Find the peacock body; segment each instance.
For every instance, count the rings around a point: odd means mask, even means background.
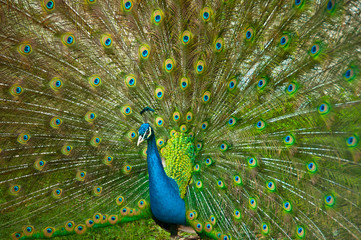
[[[151,217],[174,235],[180,225],[191,226],[202,239],[361,239],[361,174],[359,137],[361,133],[361,89],[360,72],[361,50],[361,0],[151,0],[12,0],[0,0],[0,73],[0,239],[38,239],[79,234],[118,224]]]

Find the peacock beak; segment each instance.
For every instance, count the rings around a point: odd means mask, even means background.
[[[140,135],[138,139],[137,146],[138,146],[144,141],[144,137]]]
[[[149,129],[145,132],[143,136],[141,135],[139,135],[138,142],[137,141],[137,146],[139,146],[145,139],[149,139],[150,135],[151,137],[152,130],[149,126]]]

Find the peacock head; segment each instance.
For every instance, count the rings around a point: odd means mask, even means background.
[[[148,140],[151,137],[153,133],[153,129],[151,127],[149,123],[143,123],[139,129],[139,136],[137,144],[138,147],[144,140]]]

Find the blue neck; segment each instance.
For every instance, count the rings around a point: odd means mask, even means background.
[[[173,224],[186,224],[186,213],[185,204],[184,200],[180,198],[179,190],[173,186],[177,186],[177,183],[172,179],[167,176],[163,168],[162,162],[157,148],[154,134],[153,133],[149,140],[148,138],[147,160],[149,177],[149,181],[150,203],[152,212],[155,218],[162,222]]]

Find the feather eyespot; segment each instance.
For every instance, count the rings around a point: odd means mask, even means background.
[[[75,229],[76,234],[80,235],[84,234],[86,230],[86,226],[82,224],[80,224],[76,226]]]
[[[193,116],[192,112],[188,112],[186,115],[186,120],[187,122],[191,122],[193,118]]]
[[[138,201],[138,206],[140,209],[144,209],[147,205],[147,202],[143,199],[142,199]]]
[[[43,229],[43,234],[44,232],[45,237],[49,237],[49,238],[54,234],[55,230],[55,228],[51,227],[45,227],[47,228]]]
[[[106,48],[108,48],[112,47],[113,41],[111,36],[107,34],[103,34],[100,41],[101,41],[101,45]]]
[[[230,237],[226,235],[221,235],[220,239],[225,240],[230,240]]]
[[[161,138],[157,140],[157,146],[159,147],[163,147],[165,143],[164,139]]]
[[[203,121],[205,122],[202,122],[200,127],[201,127],[202,130],[206,130],[208,126],[208,122],[207,121]]]
[[[100,144],[102,140],[101,138],[97,136],[93,136],[90,141],[90,144],[94,147],[98,147]]]
[[[85,221],[87,227],[90,228],[96,223],[91,219],[87,219],[86,222]]]
[[[301,239],[305,237],[305,231],[304,227],[301,226],[297,226],[297,230],[296,231],[297,237],[301,238]]]
[[[79,181],[84,181],[86,176],[86,172],[84,171],[78,171],[76,175],[76,179]]]
[[[226,143],[221,143],[219,147],[220,151],[223,152],[227,151],[229,147],[230,146]]]
[[[205,163],[207,167],[208,166],[212,165],[213,161],[212,158],[209,157],[205,159]]]
[[[16,195],[20,192],[21,188],[21,186],[19,185],[14,185],[10,187],[10,192],[12,195]]]
[[[58,129],[62,124],[62,120],[60,118],[56,117],[52,118],[50,122],[50,126],[55,129]]]
[[[44,8],[48,11],[52,11],[55,7],[55,2],[52,0],[44,0],[42,1]]]
[[[123,9],[127,12],[131,11],[133,7],[133,2],[129,0],[123,0]]]
[[[131,141],[135,139],[136,139],[137,135],[137,134],[134,130],[130,130],[127,135],[129,140],[131,140]]]
[[[187,219],[191,221],[195,219],[196,217],[196,213],[195,215],[194,211],[188,211],[187,214]]]
[[[203,145],[201,142],[198,142],[196,145],[196,149],[199,151],[202,149]]]
[[[26,55],[30,55],[28,54],[32,53],[32,46],[28,43],[25,43],[21,44],[18,48],[18,52],[23,55],[25,56]]]
[[[101,79],[100,77],[96,75],[91,75],[93,76],[89,77],[89,81],[88,79],[90,85],[93,87],[97,87],[101,85]]]
[[[181,38],[183,45],[188,45],[191,41],[192,37],[192,33],[190,31],[186,30],[182,33]]]
[[[294,3],[297,8],[299,8],[304,4],[304,0],[295,0]]]
[[[32,236],[33,232],[34,234],[34,227],[30,225],[25,226],[23,227],[23,231],[24,235],[29,237]]]
[[[216,40],[215,45],[215,51],[217,52],[221,52],[223,50],[224,46],[224,39],[221,37],[220,37]]]
[[[128,116],[132,114],[132,108],[130,106],[126,105],[127,106],[123,106],[121,110],[122,113],[126,116]]]
[[[229,91],[233,91],[236,87],[237,83],[237,80],[235,79],[231,79],[228,84],[228,89]]]
[[[11,95],[13,95],[15,97],[19,96],[23,94],[24,90],[20,85],[16,84],[15,84],[11,86],[10,91]]]
[[[228,126],[233,127],[237,122],[236,118],[232,117],[228,120]]]
[[[61,38],[61,40],[63,44],[63,45],[68,46],[68,47],[73,45],[75,42],[75,38],[73,34],[71,33],[65,33],[67,34],[63,34]]]
[[[125,79],[126,86],[130,88],[132,88],[136,86],[136,79],[134,75],[127,75]]]
[[[102,192],[102,187],[100,186],[94,186],[93,189],[93,194],[96,196],[100,196]]]
[[[328,195],[324,197],[324,201],[326,205],[326,206],[331,207],[333,207],[335,203],[335,199],[334,196],[330,195]]]
[[[55,229],[51,227],[48,227],[44,229],[43,232],[46,237],[51,237],[55,231]]]
[[[164,121],[163,118],[159,117],[157,117],[155,121],[157,127],[162,127],[164,125]]]
[[[156,88],[154,95],[155,94],[156,99],[161,100],[162,100],[164,96],[164,92],[162,88]]]
[[[210,21],[212,13],[212,9],[211,9],[207,7],[206,7],[202,9],[201,12],[202,19],[205,23],[206,22]]]
[[[52,89],[54,90],[58,90],[62,88],[63,84],[62,80],[60,78],[56,77],[54,77],[50,82],[49,84]]]
[[[240,211],[236,209],[235,211],[234,209],[233,215],[236,220],[237,220],[241,219],[241,215]]]
[[[194,167],[194,171],[197,172],[201,171],[200,170],[200,168],[199,164],[196,164]]]
[[[127,164],[123,167],[123,173],[125,174],[129,174],[131,172],[132,168],[132,166]]]
[[[259,120],[255,125],[256,129],[261,130],[262,130],[266,127],[266,123],[262,120]]]
[[[209,219],[210,219],[210,221],[214,226],[216,223],[216,217],[212,215],[211,215]]]
[[[203,93],[202,99],[203,103],[208,103],[210,100],[211,96],[211,92],[209,91],[207,91]]]
[[[269,232],[269,228],[268,224],[264,223],[263,223],[261,227],[261,230],[263,234],[267,235]]]
[[[209,233],[212,231],[213,227],[211,223],[206,222],[205,225],[205,231]]]
[[[223,181],[222,180],[218,180],[217,183],[218,188],[223,189],[225,189],[225,185]]]
[[[73,221],[68,221],[65,225],[65,230],[69,232],[73,231],[75,225]]]
[[[251,41],[254,37],[254,29],[251,27],[250,27],[246,29],[245,33],[245,37],[246,41]]]
[[[94,112],[90,111],[86,113],[84,118],[86,118],[84,119],[88,122],[93,122],[95,120],[97,116]]]
[[[177,111],[173,113],[173,121],[178,122],[180,119],[180,113]]]
[[[294,83],[290,83],[286,88],[286,90],[285,88],[287,94],[290,95],[291,95],[295,94],[298,88],[298,86]]]
[[[287,136],[283,138],[283,142],[288,146],[290,146],[294,144],[295,142],[295,138],[291,135],[287,135]]]
[[[279,45],[281,48],[285,48],[285,49],[289,46],[290,40],[290,36],[288,34],[284,34],[280,39]]]
[[[287,212],[291,212],[292,208],[292,206],[290,202],[289,201],[285,201],[283,204],[283,209]]]
[[[242,185],[242,180],[240,176],[239,175],[235,175],[233,178],[233,181],[236,186],[238,186]]]
[[[39,159],[34,162],[34,167],[35,169],[40,171],[45,167],[46,161]]]
[[[348,137],[346,141],[347,146],[351,148],[356,147],[358,143],[358,141],[359,141],[357,136],[355,135],[351,135],[353,136]]]
[[[30,140],[31,136],[29,134],[25,133],[22,133],[18,136],[17,141],[21,144],[25,144]]]
[[[255,198],[251,197],[250,199],[249,197],[249,205],[251,209],[256,209],[257,207],[257,200]]]
[[[312,45],[309,52],[310,56],[315,59],[319,56],[322,51],[321,46],[319,43],[316,43]]]
[[[267,189],[271,192],[274,192],[276,190],[276,186],[274,182],[272,181],[268,181],[266,184]]]
[[[13,240],[17,240],[21,238],[23,235],[21,232],[16,232],[11,235],[11,236]]]
[[[62,196],[62,191],[63,193],[62,189],[58,188],[57,189],[53,189],[52,194],[53,198],[58,199]]]
[[[264,89],[267,85],[268,83],[268,79],[264,77],[260,79],[259,80],[257,84],[257,88],[260,90]]]
[[[180,86],[182,90],[186,90],[188,87],[190,83],[190,80],[186,77],[182,77],[180,80]]]
[[[343,75],[344,79],[348,81],[353,81],[351,80],[355,79],[356,76],[354,68],[350,67],[352,68],[348,68]]]
[[[336,0],[329,0],[327,4],[326,8],[329,13],[333,13],[335,9],[336,5]]]
[[[166,59],[164,62],[164,68],[167,73],[173,72],[172,71],[174,68],[174,64],[175,64],[173,59],[169,58],[171,59]]]
[[[258,162],[257,158],[253,157],[251,157],[247,159],[247,163],[250,168],[253,168],[258,166]]]
[[[103,224],[107,223],[108,219],[108,215],[103,215],[100,221],[101,224]]]
[[[202,224],[200,223],[195,223],[195,229],[197,232],[201,232],[203,228]]]
[[[198,180],[196,183],[196,188],[200,189],[201,187],[202,189],[203,183],[202,185],[202,181]]]
[[[87,3],[92,4],[93,4],[97,1],[95,0],[87,0]]]
[[[94,217],[92,218],[95,223],[100,223],[103,217],[100,213],[96,213],[92,216]]]
[[[172,131],[171,129],[170,136],[176,136],[177,132],[177,131],[173,129]]]
[[[104,164],[110,166],[113,161],[113,157],[109,155],[107,155],[103,158],[103,162]]]
[[[118,196],[116,199],[117,206],[118,204],[119,206],[123,204],[125,200],[123,196]]]
[[[198,60],[195,66],[196,70],[197,75],[198,74],[202,74],[204,72],[205,68],[205,62],[201,60]]]
[[[142,59],[148,59],[150,53],[150,49],[149,46],[145,45],[142,45],[139,49],[139,54]]]
[[[162,21],[163,17],[161,16],[163,16],[163,12],[160,10],[155,10],[152,15],[153,15],[153,21],[155,25],[159,25]]]
[[[330,105],[327,103],[321,103],[323,104],[319,105],[318,110],[318,112],[322,115],[324,115],[330,112]]]
[[[110,215],[108,218],[108,222],[113,225],[117,223],[118,219],[118,216],[116,215]]]
[[[183,125],[180,126],[181,133],[182,131],[183,133],[187,131],[187,126],[183,124]]]
[[[307,165],[307,169],[310,173],[314,173],[317,172],[317,165],[313,162],[309,162]]]

